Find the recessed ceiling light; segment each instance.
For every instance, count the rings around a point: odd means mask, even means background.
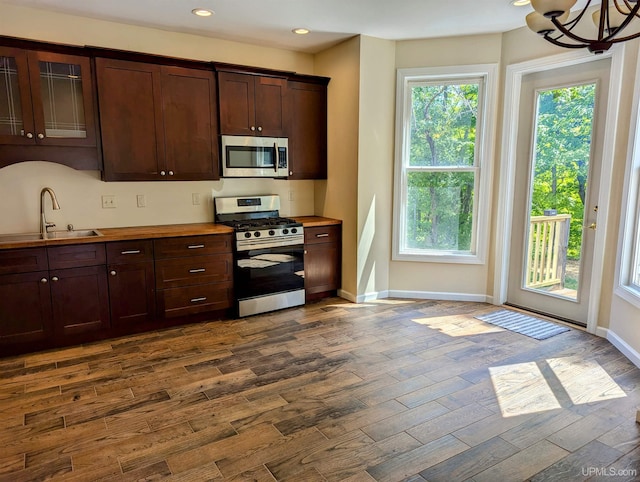
[[[530,4],[530,0],[510,0],[510,3],[515,6],[525,6]]]
[[[296,28],[291,31],[296,34],[303,35],[310,33],[310,30],[305,28]]]
[[[214,12],[210,10],[201,8],[197,8],[192,10],[192,13],[197,16],[206,17],[210,16],[214,14]]]

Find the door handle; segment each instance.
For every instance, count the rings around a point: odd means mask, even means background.
[[[592,223],[587,227],[590,229],[591,229],[595,231],[597,227],[597,225],[594,221],[594,223]]]

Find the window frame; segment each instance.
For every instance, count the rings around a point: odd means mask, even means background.
[[[629,141],[627,149],[627,158],[622,199],[616,267],[616,272],[617,285],[614,291],[616,295],[640,309],[640,284],[634,284],[634,273],[636,269],[640,270],[640,85],[636,84],[634,88],[633,100],[629,133]],[[636,71],[636,77],[640,76],[640,55],[637,60]]]
[[[392,254],[392,261],[409,261],[447,263],[486,264],[490,226],[490,187],[492,179],[496,125],[496,109],[498,64],[480,64],[478,65],[398,69],[396,89],[396,135]],[[438,167],[418,168],[409,166],[409,151],[410,147],[412,86],[421,83],[453,83],[476,82],[480,80],[476,134],[476,146],[473,166],[445,167],[446,172],[474,172],[474,193],[471,252],[444,250],[416,250],[406,248],[403,244],[406,234],[405,217],[408,192],[408,172],[436,172],[444,170]]]

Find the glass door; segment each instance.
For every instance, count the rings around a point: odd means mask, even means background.
[[[588,303],[591,287],[591,268],[593,261],[594,232],[597,226],[597,200],[604,126],[597,114],[605,110],[610,60],[604,59],[575,66],[524,76],[522,85],[516,168],[514,211],[507,303],[586,325]]]
[[[36,130],[35,135],[39,144],[46,145],[90,146],[95,145],[95,129],[92,88],[89,58],[44,52],[29,52],[29,68]]]
[[[0,143],[5,144],[35,144],[33,119],[29,81],[27,58],[25,51],[0,46]],[[27,137],[30,132],[31,136]]]

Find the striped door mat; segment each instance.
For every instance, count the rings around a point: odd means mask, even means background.
[[[509,310],[500,310],[486,314],[474,317],[480,320],[533,338],[540,340],[546,339],[570,330],[569,328],[531,316]]]

